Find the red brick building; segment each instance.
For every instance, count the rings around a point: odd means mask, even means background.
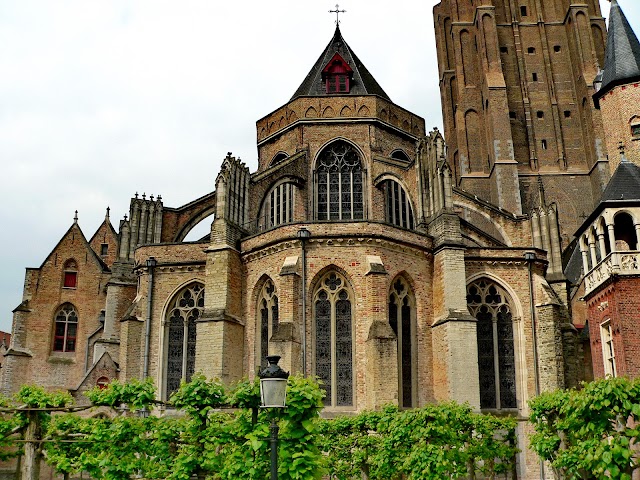
[[[427,131],[422,118],[394,103],[345,41],[339,28],[290,100],[257,122],[258,169],[253,173],[230,153],[224,159],[214,191],[178,208],[166,207],[161,198],[135,196],[116,233],[108,218],[89,241],[75,222],[39,268],[27,270],[23,299],[14,312],[13,336],[6,357],[2,389],[8,394],[27,381],[72,391],[81,402],[81,391],[114,379],[154,378],[161,399],[167,400],[180,383],[199,371],[230,383],[255,374],[267,353],[280,354],[285,369],[319,377],[325,385],[325,415],[354,412],[394,402],[405,409],[443,400],[467,401],[476,409],[527,418],[527,401],[542,390],[571,387],[590,375],[584,368],[583,342],[569,313],[577,311],[582,276],[580,251],[569,246],[581,212],[592,212],[608,181],[609,170],[600,111],[592,104],[593,80],[604,61],[605,29],[597,2],[568,6],[565,1],[524,2],[516,12],[507,1],[467,2],[444,0],[434,9],[447,144],[438,130]],[[538,476],[538,459],[524,448],[517,465],[521,479]],[[210,235],[196,242],[185,242],[189,230],[213,214]]]

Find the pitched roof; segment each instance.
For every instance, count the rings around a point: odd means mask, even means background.
[[[389,101],[392,101],[375,79],[362,63],[342,37],[339,27],[337,27],[333,37],[323,52],[292,97],[291,100],[301,96],[327,96],[326,90],[322,81],[322,73],[324,69],[336,54],[339,54],[347,63],[353,71],[353,79],[350,85],[350,91],[348,95],[377,95]]]
[[[623,157],[610,180],[602,196],[601,203],[609,201],[620,200],[640,200],[640,168]]]
[[[613,0],[611,6],[604,69],[601,88],[598,93],[598,98],[615,86],[627,83],[634,80],[640,79],[640,43],[617,1]]]

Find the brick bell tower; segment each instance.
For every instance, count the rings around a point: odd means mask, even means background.
[[[609,30],[604,71],[599,74],[594,85],[596,92],[594,96],[595,105],[601,111],[608,152],[612,161],[612,172],[619,163],[619,156],[615,154],[619,147],[623,147],[627,159],[640,166],[640,44],[617,0],[613,0],[610,11]]]
[[[548,200],[563,205],[559,220],[565,247],[578,225],[578,216],[593,209],[610,175],[601,117],[592,100],[594,90],[593,81],[604,62],[606,30],[598,2],[594,0],[571,2],[564,0],[482,0],[478,1],[442,0],[434,9],[434,13],[445,136],[448,146],[448,160],[452,166],[457,186],[514,213],[527,213],[535,206],[538,175],[542,181]]]

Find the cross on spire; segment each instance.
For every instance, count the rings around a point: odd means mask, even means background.
[[[623,156],[625,155],[625,145],[621,140],[618,145],[618,150],[620,151],[620,155]]]
[[[340,23],[339,18],[339,14],[342,13],[346,13],[346,10],[340,10],[339,8],[339,4],[336,4],[335,9],[336,10],[330,10],[329,13],[336,13],[336,24],[338,27]]]

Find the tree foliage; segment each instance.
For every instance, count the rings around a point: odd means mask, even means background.
[[[636,446],[639,433],[638,422],[640,418],[640,380],[631,380],[624,378],[611,378],[586,384],[583,389],[545,393],[530,402],[531,418],[535,431],[531,438],[531,447],[543,459],[551,463],[558,476],[569,479],[608,478],[631,480],[633,471],[639,467]]]

